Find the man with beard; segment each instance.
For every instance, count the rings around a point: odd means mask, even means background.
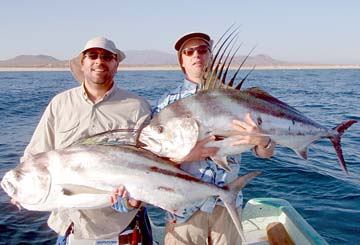
[[[88,41],[81,53],[70,61],[70,67],[73,75],[81,85],[63,92],[55,96],[50,102],[42,116],[29,144],[25,150],[23,159],[37,153],[64,148],[79,140],[105,131],[117,129],[132,129],[139,130],[150,118],[150,106],[143,98],[117,87],[114,80],[120,62],[125,58],[125,54],[116,47],[113,41],[102,37],[97,37]],[[52,212],[48,221],[48,225],[59,234],[57,244],[68,244],[71,238],[71,244],[76,244],[77,240],[85,239],[98,241],[104,238],[113,238],[121,244],[127,244],[131,242],[138,244],[142,239],[142,244],[152,244],[151,229],[144,229],[149,226],[145,208],[140,206],[140,202],[127,198],[126,190],[121,186],[118,191],[118,198],[114,202],[113,208],[109,207],[97,210],[61,210]],[[136,134],[131,131],[123,135],[124,142],[135,142]],[[141,235],[137,236],[140,228]]]

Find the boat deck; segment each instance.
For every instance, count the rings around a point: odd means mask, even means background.
[[[251,245],[265,245],[269,244],[267,234],[267,226],[272,223],[277,222],[281,223],[292,240],[296,244],[319,244],[324,245],[328,244],[300,215],[286,200],[274,198],[255,198],[248,201],[243,210],[242,224],[246,240],[242,244]],[[153,225],[153,231],[154,241],[161,241],[156,244],[163,244],[163,240],[165,231],[164,227],[157,226]]]

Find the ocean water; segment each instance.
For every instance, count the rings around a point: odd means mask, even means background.
[[[250,153],[244,153],[241,168],[242,173],[259,168],[263,173],[244,189],[245,200],[256,197],[273,197],[286,199],[330,244],[360,244],[360,122],[355,124],[343,135],[342,142],[343,153],[350,173],[347,177],[341,170],[334,150],[329,140],[323,139],[311,145],[307,161],[299,158],[292,150],[277,146],[275,155],[270,159],[265,160],[256,158]],[[321,124],[330,128],[345,120],[354,119],[360,121],[360,70],[262,70],[253,72],[244,86],[248,87],[257,86],[263,88],[274,96],[286,102]],[[56,94],[77,85],[69,72],[0,72],[0,178],[10,169],[16,166],[49,100]],[[0,244],[54,244],[57,235],[46,226],[48,212],[32,212],[18,209],[9,203],[9,198],[0,187]],[[145,97],[153,105],[164,92],[177,86],[182,81],[182,74],[178,71],[120,71],[116,78],[118,86],[125,88]],[[151,210],[151,215],[156,223],[163,223],[162,213]]]

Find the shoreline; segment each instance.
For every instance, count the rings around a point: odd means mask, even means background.
[[[273,66],[256,66],[254,70],[300,70],[305,69],[303,70],[316,69],[360,69],[360,65],[275,65]],[[159,70],[157,71],[165,70],[163,71],[169,70],[180,71],[179,65],[143,65],[145,66],[139,65],[120,65],[118,69],[120,71],[154,71]],[[0,67],[0,72],[23,71],[70,71],[70,67]],[[253,69],[253,66],[245,66],[241,69],[243,70]],[[237,69],[237,67],[231,67],[231,69]]]

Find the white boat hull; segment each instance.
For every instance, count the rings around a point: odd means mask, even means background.
[[[242,222],[245,235],[247,241],[242,243],[249,245],[261,245],[270,244],[268,241],[266,228],[270,223],[277,222],[281,222],[295,244],[315,244],[317,245],[328,244],[300,215],[286,200],[277,198],[255,198],[249,200],[244,207],[242,215]],[[163,244],[163,240],[165,232],[164,227],[153,225],[153,235],[155,240],[154,244]]]
[[[243,217],[242,217],[245,236],[247,240],[244,244],[269,244],[267,240],[267,234],[266,229],[267,225],[273,222],[281,222],[295,244],[328,244],[300,215],[286,200],[275,198],[255,198],[248,201],[243,210]]]

